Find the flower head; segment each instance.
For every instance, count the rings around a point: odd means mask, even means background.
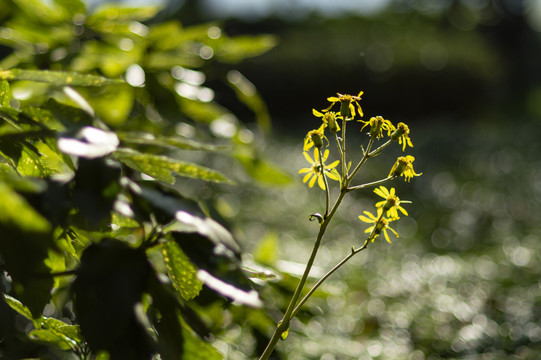
[[[368,125],[370,125],[370,135],[379,138],[383,136],[383,131],[387,131],[387,135],[388,137],[395,128],[393,124],[392,124],[390,120],[386,120],[381,116],[372,117],[369,121],[365,121],[359,120],[357,121],[364,123],[363,127],[361,128],[361,132]]]
[[[312,111],[314,116],[319,117],[321,117],[324,125],[324,127],[328,127],[331,132],[335,133],[341,130],[340,129],[340,128],[337,121],[340,117],[340,115],[335,112],[330,111],[328,112],[322,113],[314,109]]]
[[[360,215],[359,219],[364,222],[369,223],[374,225],[366,229],[365,232],[370,234],[370,240],[373,242],[377,236],[379,236],[383,232],[384,235],[387,242],[391,243],[387,230],[390,230],[398,239],[399,235],[396,231],[389,227],[389,222],[397,219],[388,219],[382,216],[383,211],[382,207],[377,210],[377,217],[368,211],[362,212],[367,216]]]
[[[409,182],[409,179],[414,176],[419,176],[423,173],[416,174],[414,170],[412,164],[415,159],[412,155],[406,155],[408,156],[399,157],[393,166],[388,176],[400,176],[404,174],[405,180]]]
[[[405,124],[401,122],[399,122],[396,129],[390,136],[392,141],[394,141],[398,140],[399,144],[403,144],[403,151],[405,151],[406,145],[413,147],[413,145],[409,137],[409,133],[410,133],[409,127]]]
[[[317,180],[320,189],[326,190],[324,176],[333,180],[340,181],[340,176],[335,168],[339,163],[338,159],[332,163],[328,165],[324,164],[330,154],[328,149],[325,150],[321,159],[320,158],[320,151],[317,147],[314,150],[314,161],[307,152],[302,152],[308,162],[312,165],[310,168],[304,168],[299,170],[298,174],[306,173],[303,179],[303,184],[310,180],[308,184],[311,189]]]
[[[363,112],[358,101],[360,101],[363,91],[360,91],[357,96],[347,94],[343,94],[337,93],[338,97],[330,97],[326,99],[332,104],[329,107],[323,110],[325,112],[329,110],[333,107],[335,103],[340,102],[340,115],[349,120],[353,119],[355,115],[355,108],[353,105],[354,102],[360,117],[363,117]]]
[[[380,208],[384,211],[387,211],[386,216],[391,219],[397,219],[399,218],[397,210],[400,210],[402,214],[408,216],[407,211],[399,204],[404,203],[411,203],[411,201],[401,200],[395,194],[395,188],[391,188],[389,191],[385,186],[381,186],[373,191],[378,195],[386,199],[375,204],[378,209]]]
[[[323,140],[326,140],[328,145],[328,140],[324,134],[324,127],[325,129],[324,123],[320,128],[308,132],[304,140],[304,142],[303,151],[307,151],[314,146],[317,148],[319,148],[323,147]]]

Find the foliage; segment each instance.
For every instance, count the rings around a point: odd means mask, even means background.
[[[164,359],[218,359],[223,357],[210,343],[209,323],[203,316],[207,307],[237,303],[258,308],[262,304],[241,262],[241,248],[226,226],[210,216],[216,213],[212,199],[230,184],[247,181],[247,174],[271,183],[287,183],[290,177],[260,156],[253,139],[271,130],[265,106],[252,84],[233,68],[234,64],[267,51],[277,43],[272,35],[228,37],[216,23],[183,28],[179,21],[154,22],[158,7],[132,8],[104,6],[88,14],[82,1],[55,1],[46,4],[38,0],[2,0],[0,43],[8,53],[0,62],[0,270],[2,299],[0,303],[0,358],[53,358],[146,359],[157,353]],[[231,94],[253,112],[256,123],[241,123],[231,111],[214,101],[215,93],[206,82],[222,82]]]

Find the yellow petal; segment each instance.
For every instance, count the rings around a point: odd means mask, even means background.
[[[311,179],[309,183],[309,187],[312,188],[314,185],[318,177],[318,176],[314,174],[314,175]]]
[[[340,99],[336,97],[329,97],[326,99],[330,102],[336,103],[336,102],[340,101]]]
[[[318,175],[320,176],[317,176],[318,180],[318,184],[319,186],[322,190],[326,190],[324,179],[322,175]]]
[[[305,158],[309,163],[314,164],[314,162],[310,156],[307,152],[303,152],[303,154]]]
[[[334,162],[330,164],[325,166],[327,170],[328,169],[332,169],[336,167],[339,163],[339,160],[338,160],[334,161]]]
[[[300,174],[310,172],[313,170],[310,168],[303,168],[299,170],[298,173]]]
[[[311,173],[306,174],[303,179],[303,183],[305,183],[309,180],[308,179],[314,174],[310,172]]]
[[[323,117],[324,115],[325,114],[321,113],[318,111],[314,109],[312,111],[313,115],[319,117]]]

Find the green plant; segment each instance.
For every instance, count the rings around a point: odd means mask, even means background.
[[[398,238],[398,233],[389,227],[389,223],[399,219],[398,211],[407,216],[406,210],[399,204],[409,202],[398,199],[394,188],[388,189],[381,184],[401,176],[407,181],[412,177],[422,175],[415,173],[412,163],[415,159],[410,155],[398,157],[386,178],[365,184],[353,185],[352,182],[367,160],[378,155],[393,142],[400,142],[403,151],[409,146],[413,146],[409,136],[410,131],[407,125],[400,123],[395,127],[391,122],[380,116],[372,117],[369,121],[357,120],[363,123],[361,132],[368,126],[369,141],[365,148],[361,146],[362,156],[353,169],[346,143],[346,134],[347,122],[355,119],[356,113],[362,118],[363,112],[359,103],[363,91],[357,95],[339,94],[338,97],[329,97],[330,106],[322,111],[313,110],[314,115],[322,118],[322,124],[318,129],[308,132],[305,138],[303,152],[311,167],[301,169],[298,173],[306,173],[302,182],[309,182],[310,188],[317,182],[319,187],[325,191],[325,209],[323,214],[317,213],[310,215],[309,220],[318,220],[319,230],[303,274],[285,311],[260,359],[268,359],[280,339],[285,340],[288,335],[290,322],[316,289],[353,256],[362,251],[382,233],[388,242],[391,243],[387,230],[392,231]],[[377,215],[364,211],[365,216],[361,215],[359,219],[373,225],[364,232],[369,234],[361,247],[351,247],[351,253],[319,279],[305,295],[301,298],[305,285],[328,226],[346,195],[353,191],[379,186],[374,192],[385,199],[376,203]],[[339,159],[328,165],[324,164],[329,155],[329,149],[322,150],[330,144],[325,134],[325,129],[329,130],[336,143]],[[333,205],[330,200],[331,195],[328,178],[339,182],[339,193]],[[373,150],[374,142],[386,135],[388,140]],[[330,111],[336,103],[340,103],[340,112]],[[314,160],[306,153],[314,147]],[[335,169],[341,163],[341,173]]]
[[[273,48],[276,42],[274,36],[228,37],[216,23],[183,28],[177,21],[152,22],[159,9],[106,6],[88,14],[82,1],[56,1],[46,4],[38,0],[2,0],[0,42],[9,53],[0,61],[0,288],[0,358],[8,357],[145,359],[159,353],[162,359],[205,359],[222,358],[218,351],[208,343],[209,330],[194,299],[200,295],[204,286],[213,293],[204,295],[258,307],[261,303],[242,266],[240,247],[227,228],[211,216],[214,212],[211,196],[238,179],[227,168],[238,163],[245,173],[268,182],[283,183],[290,179],[260,156],[252,142],[258,131],[271,130],[266,107],[251,83],[233,68],[235,63]],[[208,80],[223,82],[241,103],[253,112],[257,124],[251,130],[230,111],[214,100],[214,91],[205,84]]]

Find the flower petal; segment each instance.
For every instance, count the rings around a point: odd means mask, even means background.
[[[319,186],[322,190],[326,190],[325,182],[323,176],[323,175],[319,174],[321,175],[317,176],[318,180],[318,184]]]
[[[307,152],[303,152],[303,154],[305,158],[309,163],[314,164],[314,162],[310,156]]]

